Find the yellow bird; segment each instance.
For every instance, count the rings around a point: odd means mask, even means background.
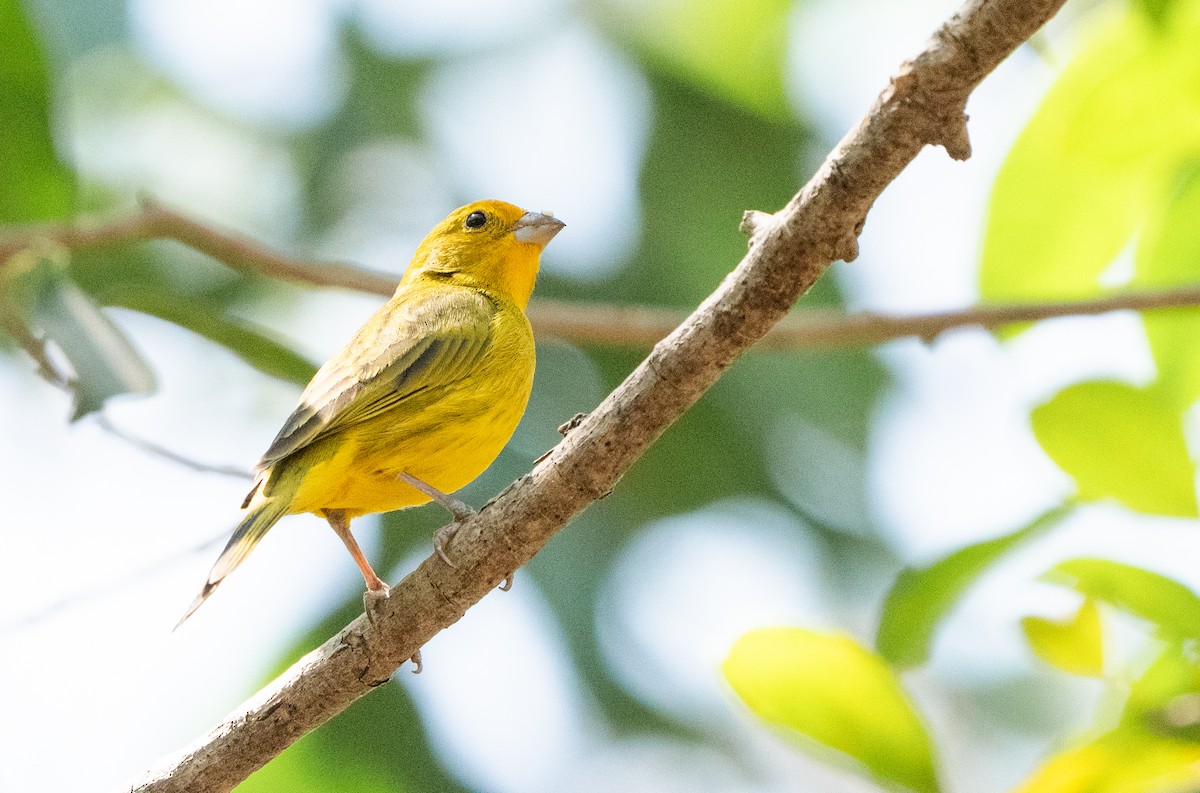
[[[436,226],[419,246],[394,295],[314,377],[304,391],[298,405],[256,467],[256,482],[241,506],[245,514],[212,569],[203,588],[180,621],[181,625],[246,557],[265,534],[283,515],[308,512],[323,516],[345,544],[363,574],[369,592],[384,595],[388,586],[377,576],[350,532],[350,520],[360,515],[395,510],[437,500],[460,517],[462,505],[447,495],[470,483],[492,463],[512,435],[526,407],[534,376],[535,355],[532,331],[524,312],[534,286],[542,250],[565,225],[550,215],[526,211],[503,201],[481,201],[458,208]]]

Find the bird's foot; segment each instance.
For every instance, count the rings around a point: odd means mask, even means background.
[[[420,650],[418,649],[411,657],[410,659],[414,665],[413,674],[420,674],[423,670],[422,655]]]
[[[460,524],[477,514],[477,510],[460,500],[439,490],[417,478],[406,473],[400,473],[399,478],[426,495],[450,512],[453,518],[452,523],[442,527],[435,532],[433,539],[434,549],[438,556],[449,566],[453,568],[458,566],[451,561],[446,552],[445,547],[457,532]]]
[[[506,576],[502,583],[497,587],[502,591],[507,592],[511,590],[514,580],[515,572],[509,572]]]
[[[372,627],[377,627],[377,622],[381,615],[382,608],[390,596],[390,589],[383,581],[378,581],[379,586],[366,589],[363,595],[364,613]]]
[[[436,531],[433,537],[433,543],[436,554],[451,568],[456,568],[457,566],[448,556],[445,550],[445,546],[455,535],[459,528],[459,523],[455,521],[440,528]]]

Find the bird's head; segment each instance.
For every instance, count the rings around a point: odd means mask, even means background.
[[[421,244],[401,283],[420,277],[452,279],[502,293],[525,308],[536,280],[541,251],[566,224],[547,213],[531,212],[499,200],[484,200],[465,205],[452,212],[432,230]]]

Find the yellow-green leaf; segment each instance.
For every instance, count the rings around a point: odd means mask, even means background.
[[[845,635],[821,633],[797,628],[773,628],[750,632],[736,642],[723,666],[724,675],[738,695],[755,714],[810,749],[813,743],[835,750],[859,763],[878,779],[924,793],[939,791],[932,746],[926,728],[894,673],[882,659]]]
[[[1090,744],[1061,753],[1042,764],[1014,793],[1171,793],[1196,790],[1200,783],[1200,744],[1173,740],[1126,731],[1118,731],[1104,736]]]
[[[1098,677],[1103,676],[1103,630],[1098,607],[1095,599],[1087,598],[1076,612],[1063,622],[1035,616],[1024,617],[1021,621],[1021,627],[1030,646],[1041,659],[1062,670],[1075,675]]]
[[[1195,3],[1177,3],[1162,26],[1137,11],[1130,11],[1118,22],[1109,26],[1068,66],[1010,152],[993,186],[983,250],[979,287],[984,298],[998,301],[1077,297],[1097,292],[1099,277],[1131,239],[1151,209],[1169,189],[1176,168],[1200,151],[1200,46],[1200,18]]]
[[[1069,387],[1032,412],[1033,431],[1045,452],[1076,481],[1080,498],[1088,501],[1112,498],[1141,512],[1195,518],[1197,510],[1193,465],[1184,441],[1182,417],[1178,405],[1160,392],[1107,381],[1095,381]]]
[[[1044,580],[1073,588],[1086,596],[1107,602],[1127,612],[1152,622],[1168,635],[1183,638],[1200,638],[1200,598],[1192,590],[1180,583],[1154,572],[1111,560],[1095,558],[1081,558],[1064,561],[1043,575]]]

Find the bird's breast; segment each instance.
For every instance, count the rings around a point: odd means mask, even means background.
[[[427,503],[430,499],[398,478],[404,472],[446,493],[454,493],[476,478],[495,460],[513,434],[525,410],[532,387],[534,365],[533,338],[525,322],[526,334],[498,332],[500,349],[489,351],[479,366],[459,381],[415,394],[392,409],[339,433],[337,450],[307,474],[294,503],[294,512],[317,512],[324,509],[345,509],[351,516],[386,511]]]

